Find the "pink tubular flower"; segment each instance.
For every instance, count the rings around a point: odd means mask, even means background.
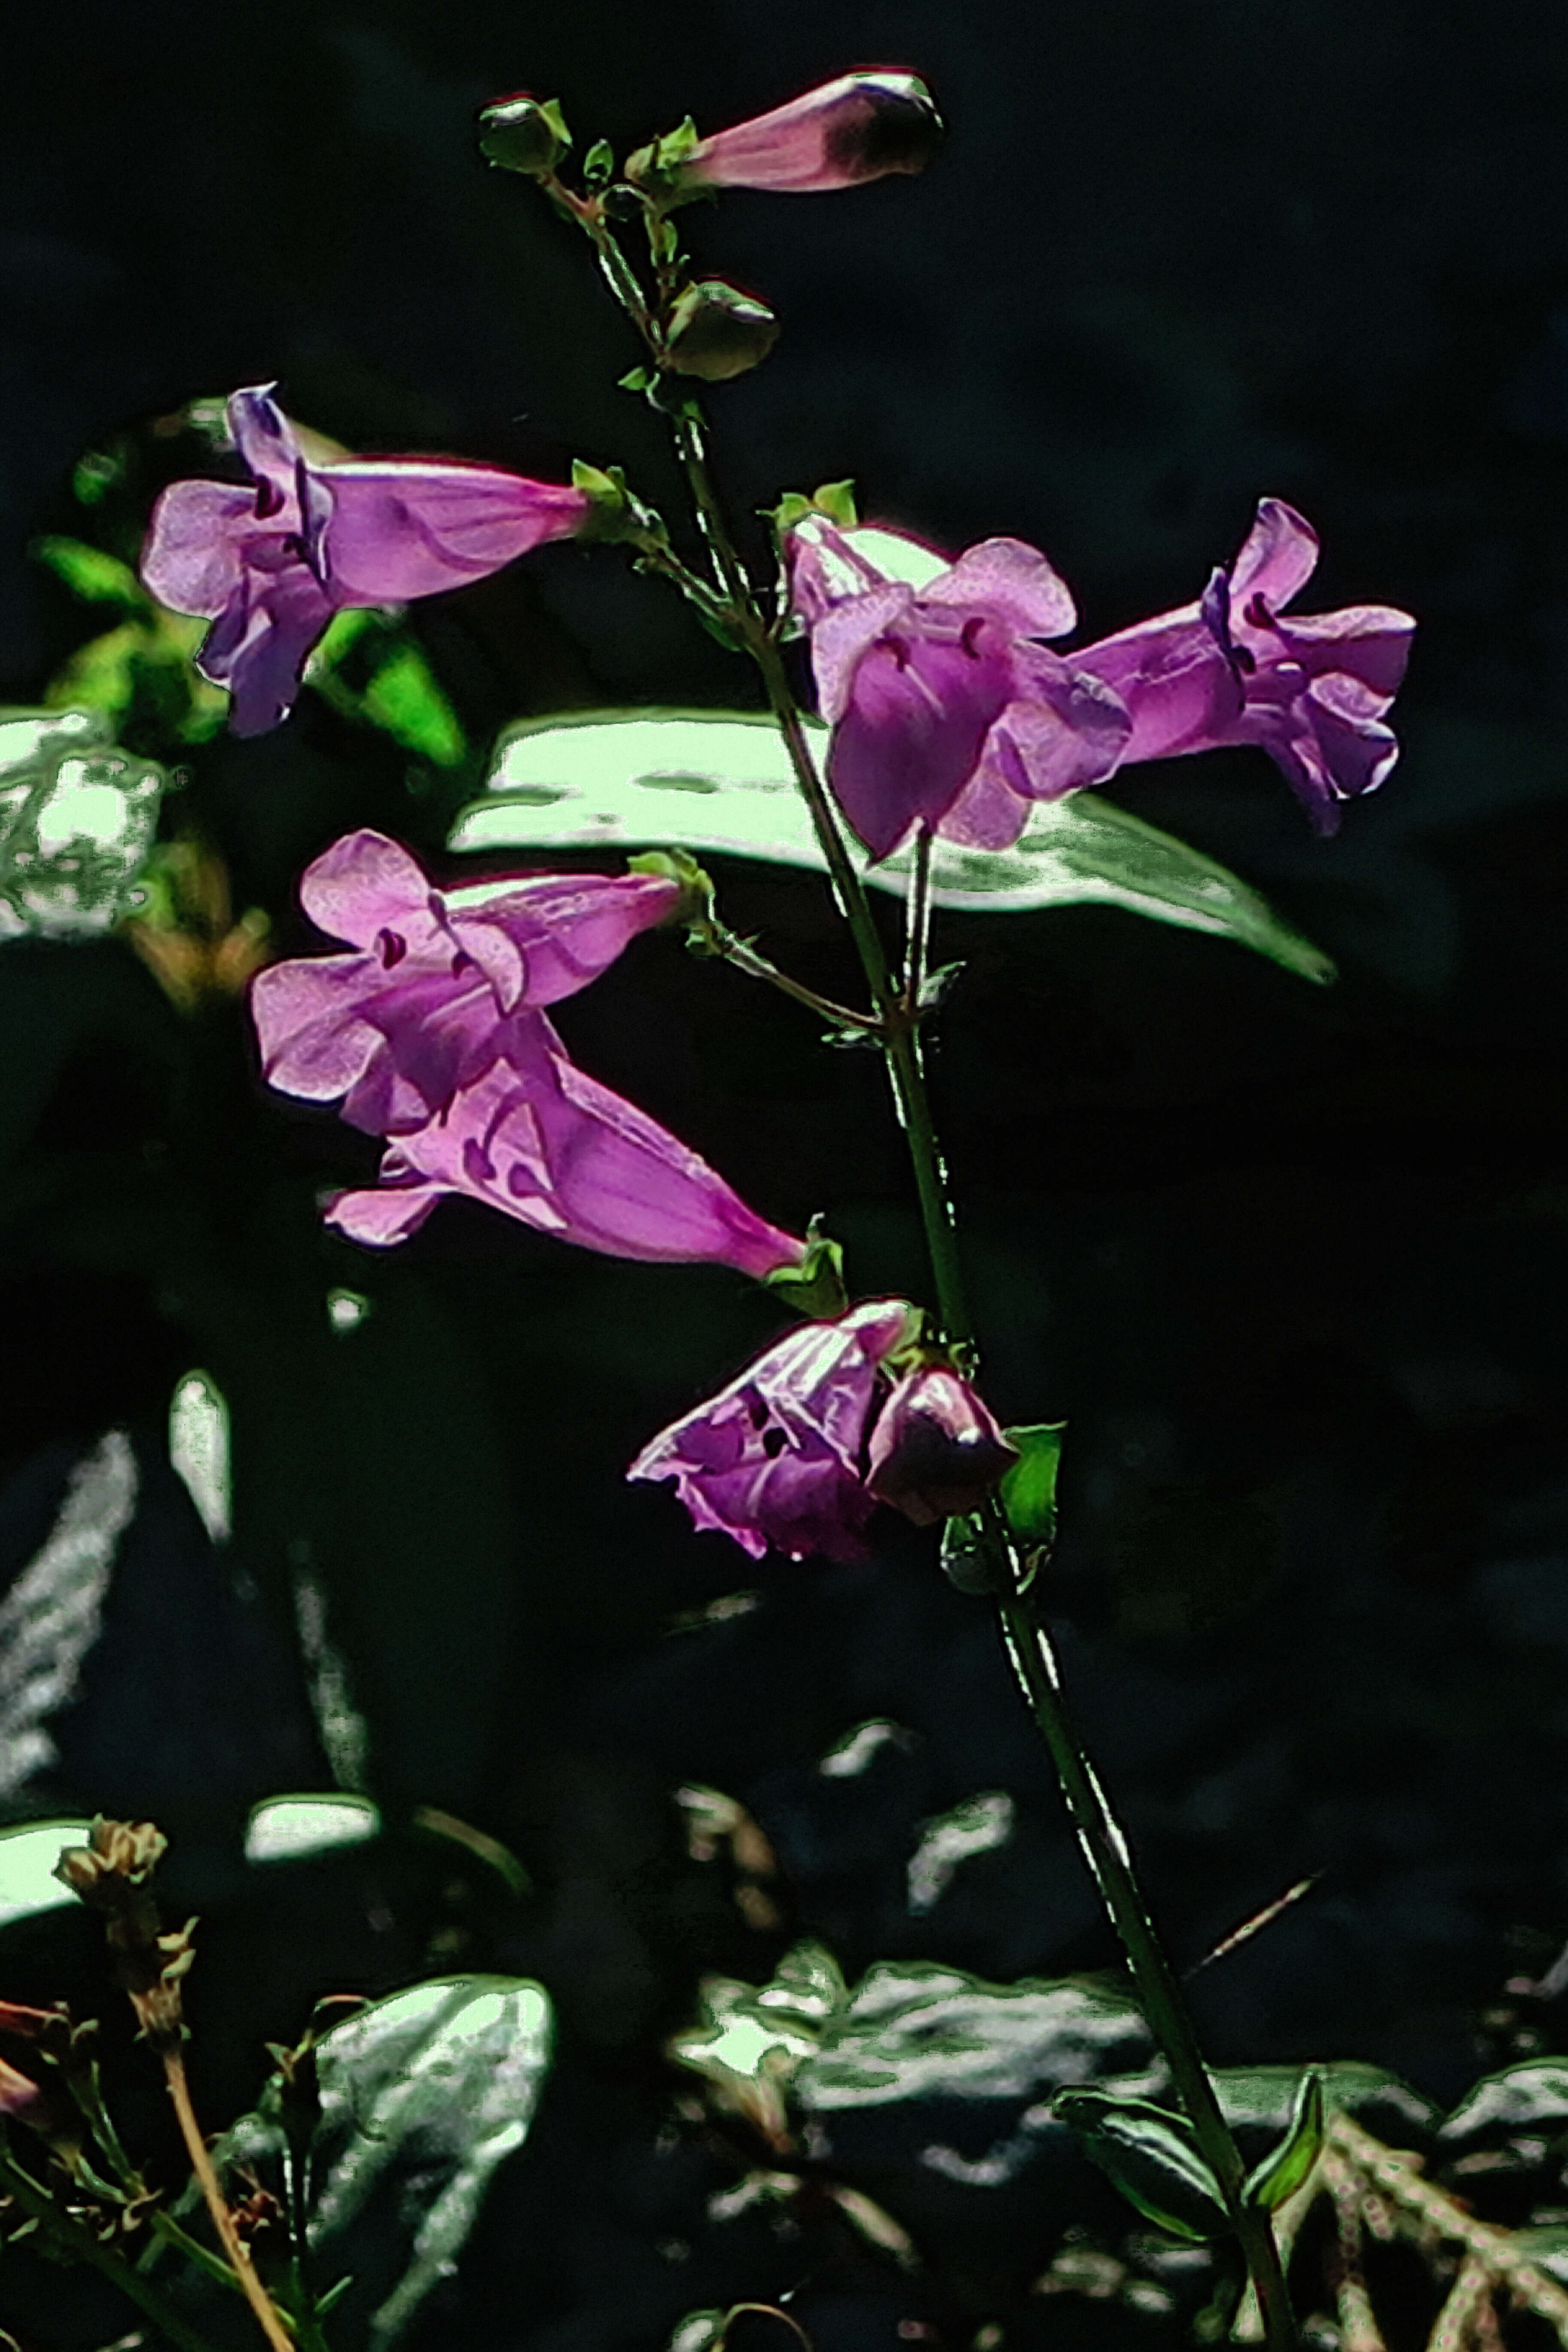
[[[760,116],[702,140],[675,166],[679,182],[698,186],[735,186],[780,193],[832,192],[891,173],[913,173],[924,168],[941,141],[942,126],[923,80],[902,70],[862,70],[847,74]]]
[[[1398,758],[1398,743],[1384,719],[1404,676],[1415,621],[1399,609],[1363,605],[1319,615],[1286,615],[1282,610],[1308,582],[1315,567],[1320,541],[1309,524],[1285,502],[1267,498],[1232,568],[1216,572],[1200,602],[1142,623],[1073,656],[1078,666],[1114,691],[1127,708],[1132,730],[1123,756],[1126,763],[1245,742],[1268,750],[1321,834],[1337,829],[1342,803],[1381,785]]]
[[[610,964],[637,930],[667,919],[679,909],[683,886],[658,876],[539,875],[451,895],[434,889],[408,853],[377,834],[363,831],[341,840],[307,871],[300,891],[308,914],[353,952],[271,966],[253,982],[252,1003],[267,1077],[281,1091],[315,1102],[337,1102],[351,1123],[390,1139],[378,1188],[339,1195],[328,1221],[355,1240],[388,1247],[414,1233],[445,1194],[466,1193],[556,1236],[606,1254],[647,1260],[721,1262],[757,1278],[804,1263],[805,1244],[757,1216],[710,1167],[651,1118],[574,1066],[542,1007],[578,991]]]
[[[252,736],[279,723],[293,705],[310,652],[339,609],[400,603],[458,587],[488,575],[545,541],[576,533],[591,511],[585,492],[531,480],[484,465],[410,457],[312,464],[267,385],[237,391],[227,403],[229,431],[255,488],[197,479],[174,483],[157,499],[142,560],[142,576],[153,596],[174,610],[212,619],[196,660],[205,677],[233,690],[233,731]]]
[[[1022,833],[1033,800],[1055,798],[1110,775],[1123,755],[1131,722],[1114,690],[1038,641],[1065,635],[1077,620],[1072,596],[1042,553],[1014,539],[983,541],[950,564],[915,541],[900,541],[922,583],[890,576],[873,553],[900,543],[893,533],[839,530],[815,516],[790,534],[792,597],[808,628],[822,713],[833,726],[828,780],[853,830],[876,860],[889,856],[915,826],[973,846],[1008,846]]]
[[[899,1383],[877,1422],[868,1451],[866,1489],[876,1499],[892,1505],[919,1526],[977,1510],[1019,1456],[972,1387],[951,1369],[936,1366],[916,1371]]]
[[[371,1132],[391,1136],[420,1128],[497,1058],[511,1015],[562,1000],[588,984],[616,959],[637,932],[672,919],[682,900],[680,883],[652,875],[537,874],[457,895],[436,890],[407,850],[367,829],[340,839],[308,868],[300,884],[302,907],[320,929],[350,944],[350,954],[283,961],[262,971],[252,985],[251,1001],[267,1079],[281,1091],[310,1101],[342,1100],[342,1117]]]
[[[816,1551],[843,1562],[864,1556],[858,1535],[876,1506],[860,1475],[865,1438],[881,1361],[907,1339],[914,1318],[906,1301],[869,1301],[834,1322],[804,1324],[770,1347],[729,1386],[653,1439],[629,1466],[631,1480],[671,1480],[698,1528],[723,1532],[759,1559],[771,1546],[797,1559]]]
[[[409,1237],[447,1194],[464,1193],[556,1237],[606,1255],[646,1261],[721,1263],[757,1279],[805,1261],[805,1244],[753,1213],[714,1170],[652,1118],[575,1066],[544,1013],[521,1011],[509,1024],[505,1050],[473,1082],[458,1087],[440,1112],[418,1128],[397,1135],[383,1160],[379,1189],[342,1192],[331,1205],[326,1221],[351,1238],[374,1246],[391,1246]]]

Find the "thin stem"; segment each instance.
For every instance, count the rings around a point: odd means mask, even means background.
[[[90,2231],[60,2210],[49,2193],[5,2152],[0,2149],[0,2189],[68,2252],[102,2273],[131,2301],[179,2352],[214,2352],[209,2339],[188,2323],[153,2284],[124,2262],[122,2256],[99,2242]]]
[[[1180,1987],[1145,1908],[1126,1843],[1100,1785],[1065,1712],[1058,1661],[1047,1633],[1016,1589],[997,1598],[1007,1652],[1028,1706],[1055,1764],[1079,1843],[1129,1961],[1199,2146],[1218,2184],[1258,2293],[1267,2341],[1275,2352],[1291,2352],[1297,2336],[1268,2215],[1245,2203],[1243,2162],[1207,2074]]]
[[[672,417],[677,448],[692,490],[698,522],[719,579],[730,601],[736,621],[758,627],[751,587],[729,532],[709,465],[700,410],[695,397],[689,395]]]
[[[770,983],[838,1027],[874,1035],[881,1030],[879,1015],[858,1012],[823,995],[781,971],[752,946],[710,916],[700,927],[698,939],[717,956],[750,976]]]
[[[931,912],[931,879],[934,835],[922,824],[917,833],[906,906],[906,932],[903,994],[906,1012],[912,1017],[918,1013],[928,962]]]
[[[248,2251],[240,2239],[192,2106],[183,2056],[178,2047],[163,2052],[165,2077],[192,2167],[210,2214],[240,2286],[273,2352],[295,2352],[294,2342],[269,2296],[257,2278]]]

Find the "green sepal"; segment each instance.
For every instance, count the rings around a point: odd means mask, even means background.
[[[653,372],[644,366],[637,366],[629,370],[617,380],[618,387],[636,394],[645,393],[654,379]]]
[[[1058,2093],[1052,2103],[1054,2115],[1072,2131],[1085,2151],[1138,2211],[1172,2234],[1199,2243],[1231,2234],[1231,2226],[1219,2186],[1198,2147],[1191,2127],[1182,2116],[1139,2100],[1120,2100],[1108,2092],[1074,2087]]]
[[[684,185],[684,165],[700,141],[692,118],[689,114],[675,130],[647,143],[627,157],[625,178],[666,210],[710,192],[697,184]]]
[[[775,507],[758,510],[772,526],[776,539],[782,543],[786,534],[815,512],[824,515],[840,529],[857,529],[858,521],[852,478],[821,485],[810,495],[795,491],[784,492]]]
[[[820,1220],[814,1218],[808,1232],[805,1258],[799,1266],[779,1266],[764,1277],[764,1285],[802,1315],[811,1319],[834,1320],[846,1312],[849,1302],[843,1276],[843,1255],[842,1246],[820,1230]]]
[[[614,152],[608,142],[602,138],[595,141],[586,152],[584,161],[584,178],[590,185],[602,185],[612,177],[615,170]]]
[[[682,887],[683,897],[666,921],[670,925],[685,919],[700,938],[711,912],[716,890],[711,877],[690,854],[678,849],[651,851],[628,857],[627,871],[676,881]]]
[[[604,469],[580,458],[573,459],[572,487],[588,496],[592,509],[577,536],[588,541],[613,543],[626,539],[642,525],[637,502],[627,489],[624,470],[616,465]]]
[[[1008,1581],[1006,1560],[980,1514],[966,1514],[947,1518],[943,1527],[940,1554],[942,1571],[957,1590],[973,1595],[990,1594],[1006,1590]]]
[[[1269,2211],[1275,2210],[1303,2185],[1319,2159],[1324,2138],[1324,2091],[1322,2075],[1310,2069],[1302,2077],[1287,2134],[1273,2152],[1259,2162],[1247,2180],[1244,2194],[1247,2204]]]
[[[858,526],[858,517],[852,478],[817,486],[812,495],[811,504],[815,509],[823,513],[842,530],[853,529]]]
[[[1051,1541],[1057,1526],[1056,1489],[1067,1423],[1013,1426],[1002,1433],[1021,1457],[1001,1480],[1000,1498],[1011,1528],[1023,1542],[1037,1545]]]

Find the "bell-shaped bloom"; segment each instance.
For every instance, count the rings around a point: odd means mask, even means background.
[[[867,1492],[923,1526],[978,1509],[1019,1457],[968,1381],[949,1367],[928,1366],[900,1381],[879,1417],[868,1449]]]
[[[1126,763],[1241,743],[1258,744],[1270,754],[1321,834],[1336,830],[1342,803],[1381,785],[1398,758],[1398,744],[1385,717],[1404,676],[1415,624],[1411,615],[1394,608],[1360,605],[1314,616],[1284,612],[1315,570],[1320,542],[1310,526],[1285,502],[1267,498],[1233,566],[1216,572],[1200,602],[1146,621],[1073,656],[1074,663],[1114,691],[1127,709],[1131,730],[1123,756]]]
[[[907,1342],[916,1318],[906,1301],[892,1299],[865,1303],[836,1321],[805,1323],[766,1349],[730,1385],[654,1438],[631,1465],[626,1475],[633,1480],[671,1480],[698,1528],[725,1533],[755,1559],[773,1547],[795,1559],[816,1552],[843,1562],[864,1556],[859,1534],[877,1505],[862,1481],[865,1444],[883,1360]]]
[[[916,173],[929,162],[941,141],[943,128],[924,82],[913,73],[899,70],[862,70],[847,74],[760,116],[698,142],[674,166],[680,185],[747,188],[780,193],[829,193],[892,173]]]
[[[521,1010],[508,1023],[504,1052],[470,1082],[458,1086],[440,1111],[417,1129],[397,1134],[383,1160],[378,1189],[342,1192],[330,1205],[326,1221],[352,1239],[374,1246],[395,1245],[417,1230],[443,1197],[465,1194],[553,1236],[606,1255],[646,1261],[721,1263],[758,1280],[804,1262],[806,1245],[754,1213],[713,1169],[650,1117],[574,1065],[544,1013]]]
[[[285,719],[297,695],[308,656],[339,609],[401,603],[463,586],[492,572],[545,541],[576,533],[592,511],[586,493],[568,487],[533,481],[486,465],[410,457],[312,464],[267,385],[237,391],[226,404],[230,434],[255,488],[203,480],[176,481],[155,502],[141,573],[153,595],[171,609],[212,620],[195,659],[204,676],[233,692],[232,728],[240,736],[263,732]]]
[[[876,860],[889,856],[916,827],[973,846],[1005,846],[1019,837],[1035,800],[1052,799],[1110,776],[1124,754],[1131,721],[1115,691],[1039,641],[1063,636],[1076,624],[1074,600],[1043,554],[1021,541],[1004,538],[979,543],[952,563],[900,534],[838,529],[815,516],[790,534],[792,592],[796,611],[807,625],[822,714],[833,726],[828,780],[852,829]]]
[[[434,887],[409,852],[378,833],[363,830],[339,840],[307,869],[300,884],[302,908],[319,929],[349,944],[350,953],[274,963],[254,981],[250,999],[267,1079],[282,1092],[319,1103],[342,1100],[342,1116],[370,1132],[391,1136],[417,1129],[504,1051],[507,1024],[514,1014],[560,1001],[587,985],[616,960],[637,931],[670,920],[682,904],[681,884],[655,875],[538,874],[448,894]]]

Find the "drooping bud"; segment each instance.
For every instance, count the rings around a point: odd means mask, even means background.
[[[573,142],[557,100],[542,101],[520,91],[494,101],[480,110],[479,143],[482,153],[493,166],[536,177],[552,171]]]
[[[708,188],[733,186],[783,193],[828,193],[892,173],[916,173],[929,162],[942,136],[942,125],[925,83],[908,71],[868,69],[847,74],[764,114],[695,142],[685,129],[641,152],[627,170],[667,201],[679,202]]]
[[[983,1402],[956,1370],[934,1365],[910,1375],[897,1387],[877,1423],[868,1446],[867,1485],[869,1493],[922,1526],[978,1509],[1018,1457]]]
[[[724,381],[751,370],[769,354],[780,332],[780,321],[767,306],[722,280],[708,279],[689,287],[673,310],[666,348],[670,367],[679,373],[711,382]]]

